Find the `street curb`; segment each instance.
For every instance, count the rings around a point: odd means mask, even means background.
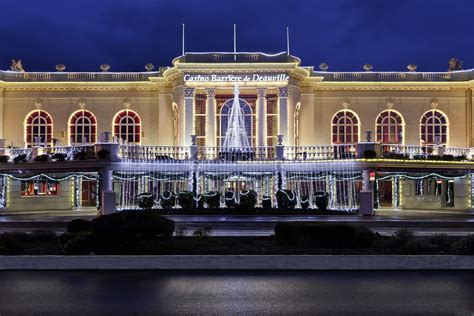
[[[185,255],[170,256],[0,256],[0,270],[146,270],[271,270],[474,270],[474,256],[447,256],[441,255],[433,256],[425,255],[415,256],[407,255],[383,256],[349,255],[345,256],[301,255],[263,255],[247,256],[205,255],[201,256]]]

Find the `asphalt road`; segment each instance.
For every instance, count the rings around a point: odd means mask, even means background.
[[[33,314],[56,315],[253,315],[444,315],[474,315],[474,275],[472,271],[459,271],[455,272],[435,271],[414,272],[410,271],[376,271],[372,272],[352,271],[165,271],[37,271],[0,272],[0,315],[28,315]]]

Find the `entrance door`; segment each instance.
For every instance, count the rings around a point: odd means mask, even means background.
[[[392,207],[392,178],[385,180],[380,180],[378,183],[378,190],[380,207]]]
[[[83,181],[82,182],[82,191],[81,195],[82,203],[83,206],[96,206],[96,198],[97,192],[96,181],[93,181],[85,180]]]

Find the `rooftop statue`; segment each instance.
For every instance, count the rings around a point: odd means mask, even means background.
[[[448,71],[453,71],[462,70],[462,65],[463,61],[460,61],[456,58],[451,58],[449,61],[449,67]]]
[[[16,61],[15,59],[12,59],[11,63],[10,70],[15,71],[21,72],[25,72],[24,68],[23,70],[22,61],[20,60]]]

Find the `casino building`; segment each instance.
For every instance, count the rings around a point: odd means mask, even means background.
[[[0,71],[0,200],[1,212],[29,209],[75,209],[88,206],[123,208],[136,207],[136,196],[142,193],[153,193],[158,209],[164,192],[192,191],[196,194],[218,191],[224,205],[224,191],[239,193],[247,189],[256,190],[260,201],[269,197],[275,206],[274,193],[281,189],[293,190],[299,208],[307,199],[313,208],[316,192],[328,192],[330,208],[345,210],[358,210],[371,213],[373,208],[440,210],[472,210],[474,187],[471,180],[474,135],[473,108],[474,70],[456,70],[440,72],[418,72],[415,65],[409,65],[409,71],[379,72],[366,65],[362,71],[332,73],[324,63],[318,69],[301,65],[301,60],[284,52],[276,54],[252,53],[217,53],[187,53],[174,59],[171,67],[160,67],[156,72],[149,63],[144,72],[114,72],[106,64],[97,72],[68,72],[59,64],[55,72]],[[235,83],[240,91],[238,99],[252,153],[245,161],[224,161],[219,153],[228,129]]]

